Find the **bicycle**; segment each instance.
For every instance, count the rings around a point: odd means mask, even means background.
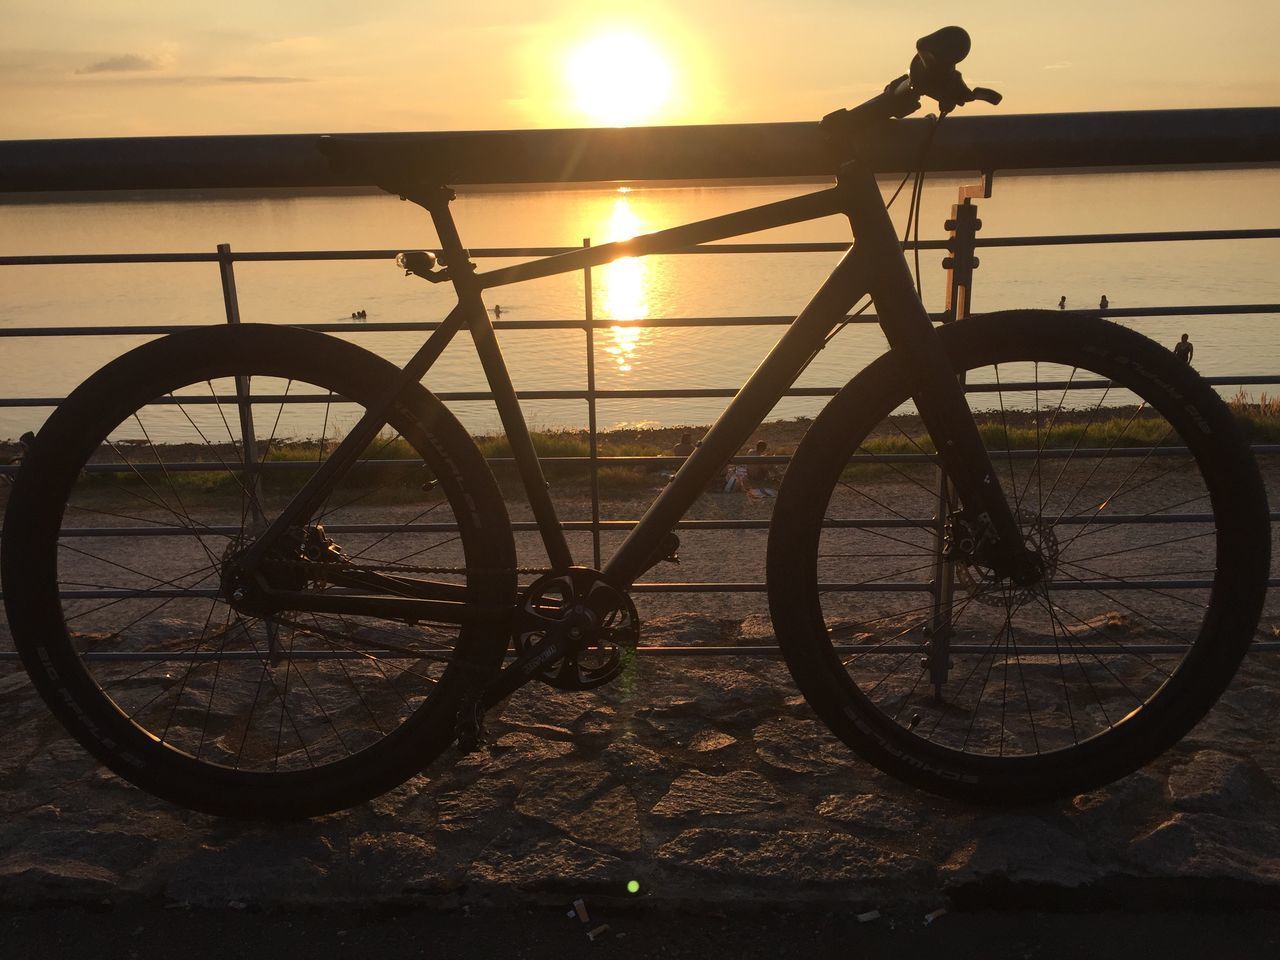
[[[597,687],[621,673],[641,627],[627,588],[650,567],[676,555],[675,524],[855,306],[869,294],[891,348],[838,392],[800,443],[779,490],[766,554],[770,611],[785,662],[814,711],[856,753],[902,780],[938,793],[975,801],[1022,802],[1087,790],[1135,770],[1181,738],[1215,702],[1241,661],[1259,619],[1269,565],[1268,510],[1258,469],[1227,408],[1207,384],[1153,341],[1096,317],[1006,311],[934,328],[920,298],[873,174],[847,148],[937,99],[941,117],[974,98],[998,103],[995,91],[970,90],[955,67],[969,52],[968,34],[953,26],[919,40],[910,71],[866,103],[823,119],[840,158],[833,188],[616,243],[481,272],[470,261],[450,212],[451,191],[427,161],[357,141],[324,141],[326,155],[430,212],[442,252],[402,254],[406,271],[454,286],[459,302],[403,369],[339,339],[283,327],[244,325],[191,330],[145,344],[95,373],[48,419],[15,482],[4,525],[3,590],[14,639],[38,692],[77,739],[110,769],[162,798],[213,814],[274,818],[306,817],[351,806],[403,782],[457,742],[465,752],[483,743],[485,713],[531,679],[569,690]],[[856,241],[601,571],[574,564],[481,295],[490,288],[834,214],[847,215]],[[473,337],[547,555],[547,568],[520,569],[505,501],[473,439],[420,381],[464,327]]]

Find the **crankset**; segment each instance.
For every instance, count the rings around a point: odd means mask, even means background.
[[[528,587],[521,598],[513,623],[513,644],[517,654],[524,654],[545,638],[551,631],[562,629],[570,644],[566,655],[537,674],[537,679],[559,689],[580,690],[595,688],[612,680],[621,672],[638,641],[639,619],[634,605],[628,596],[607,582],[599,572],[588,568],[575,567],[565,571],[545,574]]]

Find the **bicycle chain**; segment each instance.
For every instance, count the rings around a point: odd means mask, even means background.
[[[346,573],[368,573],[391,572],[400,573],[497,575],[514,573],[520,575],[542,575],[550,572],[549,568],[533,568],[525,567],[505,568],[443,567],[385,564],[375,566],[351,563],[344,561],[338,563],[318,561],[294,560],[285,560],[268,558],[263,560],[264,565],[304,571],[315,570],[321,573],[334,571],[335,567]]]

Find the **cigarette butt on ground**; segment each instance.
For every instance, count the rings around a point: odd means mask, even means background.
[[[870,922],[880,918],[881,915],[879,911],[873,909],[873,910],[858,914],[857,918],[859,922],[864,923]]]
[[[926,926],[931,924],[935,920],[947,913],[947,908],[939,908],[925,915],[924,919],[924,923]]]
[[[585,903],[582,899],[578,899],[573,902],[573,910],[581,923],[586,924],[590,922],[589,915]]]
[[[592,942],[609,930],[609,924],[603,924],[588,932],[587,935]]]

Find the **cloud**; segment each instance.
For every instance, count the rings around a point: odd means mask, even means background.
[[[1044,65],[1043,69],[1048,70],[1058,70],[1071,69],[1074,64],[1070,61],[1060,61],[1058,62]]]
[[[282,38],[267,42],[263,45],[265,49],[273,52],[291,54],[295,53],[306,54],[327,51],[331,45],[325,40],[315,36],[295,36]]]
[[[160,58],[134,54],[125,54],[107,58],[76,70],[76,74],[86,74],[132,72],[154,71],[162,69],[165,65]]]
[[[228,83],[261,84],[282,84],[310,82],[309,78],[282,76],[227,75],[208,79]]]
[[[123,75],[109,80],[112,85],[144,86],[173,86],[227,84],[256,85],[291,84],[313,82],[312,78],[288,76],[256,75],[201,75],[162,73],[158,74]]]

